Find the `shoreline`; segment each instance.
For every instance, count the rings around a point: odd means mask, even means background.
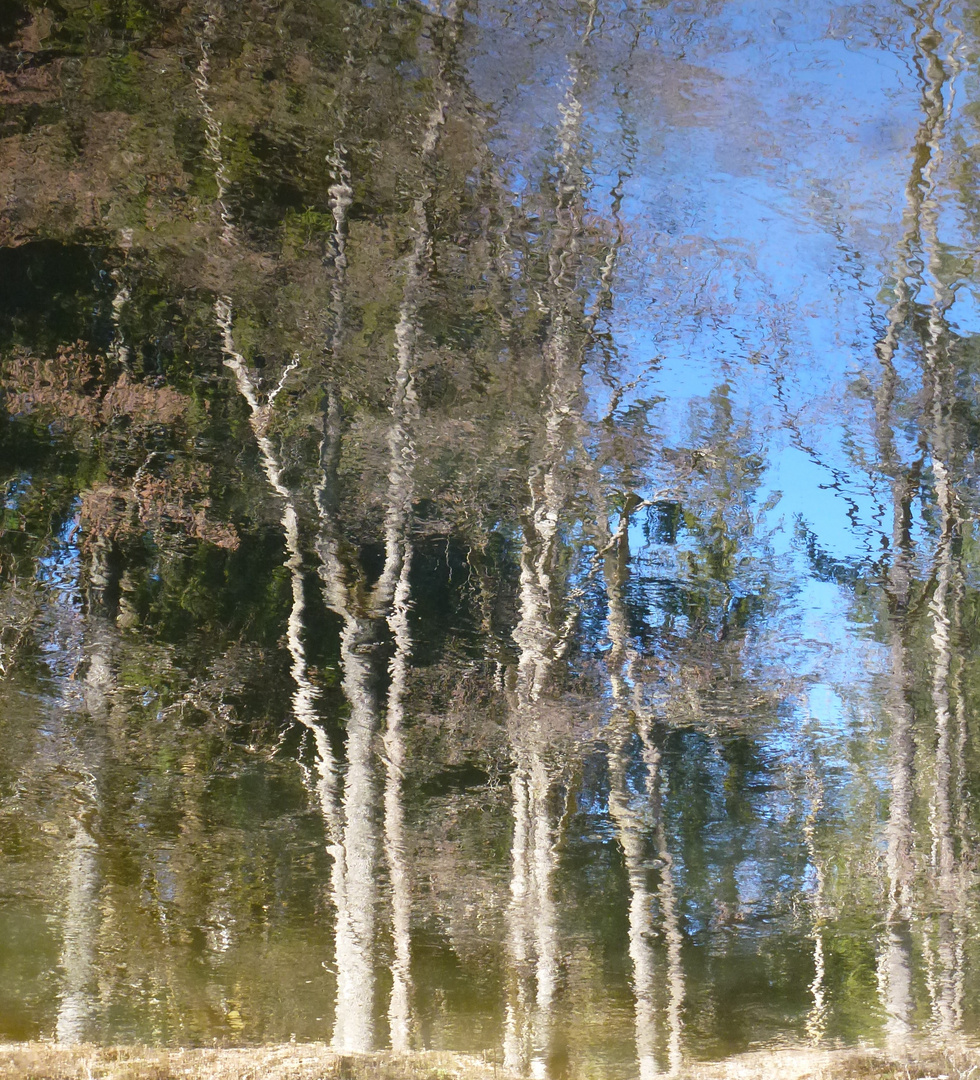
[[[291,1043],[267,1046],[228,1048],[158,1048],[143,1046],[100,1046],[93,1044],[70,1046],[41,1042],[0,1044],[0,1076],[5,1080],[495,1080],[502,1080],[510,1075],[500,1066],[471,1055],[429,1051],[406,1054],[383,1052],[358,1054],[338,1054],[323,1043]]]
[[[382,1052],[344,1055],[333,1052],[326,1043],[292,1043],[258,1047],[174,1049],[139,1046],[64,1045],[40,1042],[0,1044],[0,1076],[7,1080],[506,1080],[515,1076],[498,1062],[477,1056],[436,1051],[401,1054]],[[750,1052],[717,1062],[688,1062],[675,1076],[677,1080],[941,1080],[980,1080],[980,1050],[969,1048],[950,1050],[920,1045],[901,1057],[870,1048],[832,1049],[790,1048]]]

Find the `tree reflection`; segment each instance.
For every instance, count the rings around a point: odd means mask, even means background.
[[[667,1075],[677,1074],[682,1064],[682,1014],[685,990],[681,954],[682,939],[672,865],[662,817],[662,756],[654,741],[654,724],[635,670],[637,654],[630,640],[625,594],[629,571],[629,539],[630,511],[625,510],[609,541],[606,562],[606,588],[608,599],[608,634],[612,643],[609,666],[614,712],[610,724],[610,813],[617,826],[629,880],[629,954],[632,966],[635,1001],[636,1047],[641,1078],[661,1076],[657,1063],[656,996],[662,981],[667,986]],[[652,862],[660,875],[657,895],[666,946],[666,965],[662,978],[658,978],[654,938],[653,897],[646,885]],[[636,795],[630,790],[631,744],[638,737],[646,784]]]
[[[762,1039],[882,1039],[899,1049],[927,1027],[946,1044],[971,1030],[975,512],[975,353],[954,216],[973,196],[948,190],[968,34],[933,0],[909,11],[919,110],[872,378],[835,382],[819,412],[786,341],[759,340],[758,325],[793,321],[792,305],[755,287],[774,248],[757,235],[717,239],[741,221],[724,201],[748,190],[785,224],[813,200],[788,189],[788,144],[760,164],[743,150],[700,187],[685,155],[719,158],[747,132],[769,136],[774,97],[718,120],[735,56],[760,96],[762,56],[726,5],[678,9],[362,6],[305,0],[285,8],[199,4],[122,25],[112,13],[51,10],[50,53],[22,48],[0,145],[20,185],[35,167],[76,202],[45,217],[41,196],[0,210],[12,283],[40,278],[52,294],[20,305],[3,337],[3,533],[0,537],[0,665],[11,757],[0,769],[3,840],[19,877],[33,855],[66,886],[28,919],[58,977],[39,995],[33,1034],[196,1041],[331,1037],[340,1052],[446,1043],[505,1047],[507,1066],[539,1076],[575,1072],[578,1051],[649,1078]],[[834,485],[869,494],[880,554],[861,532],[866,505],[851,493],[843,524],[781,522],[780,454],[801,451],[811,466],[823,438]],[[828,341],[842,339],[815,291],[808,303]],[[846,33],[782,26],[835,49]],[[878,47],[899,48],[899,16],[888,14]],[[856,308],[870,302],[864,266],[851,284]],[[867,403],[867,429],[837,423],[837,405],[851,417]]]
[[[936,28],[941,5],[927,3],[916,16],[916,61],[922,87],[922,118],[912,151],[913,171],[907,187],[894,300],[887,314],[885,333],[875,347],[881,370],[875,405],[879,465],[891,482],[893,526],[886,586],[890,670],[886,698],[890,738],[890,800],[886,832],[887,914],[878,963],[879,990],[889,1044],[899,1048],[913,1033],[915,998],[914,950],[921,947],[934,1030],[948,1043],[962,1024],[964,867],[956,853],[953,799],[966,794],[954,787],[953,773],[961,774],[966,731],[953,732],[951,690],[955,685],[951,647],[954,598],[963,592],[962,562],[957,556],[962,516],[955,492],[955,447],[952,335],[947,316],[956,294],[945,278],[940,251],[938,184],[963,34],[952,32],[947,60],[940,59],[941,32]],[[899,381],[894,361],[904,330],[919,338],[922,374],[921,459],[906,466],[900,459],[892,432]],[[927,497],[935,506],[935,548],[927,583],[914,581],[915,554],[910,531],[914,485],[921,469],[932,483]],[[910,701],[917,658],[911,640],[915,625],[924,615],[928,624],[926,657],[934,733],[929,738]],[[915,808],[917,796],[928,804],[928,844],[917,834]],[[930,293],[924,319],[915,304],[923,290]]]

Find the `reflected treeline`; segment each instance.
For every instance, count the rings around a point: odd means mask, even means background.
[[[947,1042],[963,1037],[967,907],[971,873],[966,753],[969,742],[954,631],[963,632],[957,611],[964,594],[967,568],[963,560],[964,509],[957,489],[968,480],[956,390],[957,336],[948,322],[957,284],[943,255],[939,221],[943,159],[965,40],[941,4],[924,5],[915,23],[916,68],[922,88],[921,119],[912,150],[913,171],[908,183],[893,299],[876,351],[880,367],[875,403],[876,433],[881,469],[890,482],[892,527],[882,591],[881,624],[889,655],[885,712],[889,743],[890,792],[886,828],[887,908],[878,961],[879,995],[889,1041],[898,1046],[908,1042],[923,1014],[936,1035]],[[902,452],[895,437],[903,384],[896,365],[904,349],[920,374],[918,436],[913,452]],[[918,539],[912,533],[915,502],[919,500],[929,524]]]
[[[534,146],[522,142],[499,48],[522,11],[469,4],[362,6],[323,0],[250,7],[208,2],[64,11],[23,3],[3,27],[2,157],[16,193],[0,211],[1,271],[16,283],[4,305],[0,666],[5,756],[0,769],[0,851],[7,887],[0,905],[0,1033],[9,1038],[187,1043],[327,1039],[341,1052],[435,1046],[491,1051],[521,1075],[679,1075],[687,1061],[772,1041],[967,1039],[976,1035],[974,840],[976,343],[956,320],[974,268],[952,221],[970,202],[954,183],[955,125],[974,33],[954,6],[927,1],[906,13],[918,102],[897,240],[881,273],[886,293],[847,413],[867,418],[866,441],[848,436],[831,471],[876,498],[874,552],[831,566],[832,528],[781,521],[777,431],[808,448],[805,392],[782,370],[760,406],[760,345],[737,361],[692,357],[690,385],[663,385],[655,352],[682,313],[654,308],[648,283],[673,278],[684,243],[645,245],[652,141],[651,49],[705,36],[665,11],[543,5],[534,68],[554,72],[530,111]],[[713,266],[687,299],[701,320],[733,318]]]

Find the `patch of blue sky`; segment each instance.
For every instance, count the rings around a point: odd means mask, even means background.
[[[766,489],[781,493],[779,501],[766,515],[772,536],[779,537],[777,551],[786,552],[793,546],[793,534],[787,527],[788,521],[802,520],[813,534],[821,550],[833,559],[841,561],[863,559],[880,548],[873,537],[876,531],[872,525],[877,516],[878,503],[868,491],[863,491],[856,485],[843,488],[834,486],[835,479],[825,466],[797,447],[788,444],[773,459],[772,466],[766,477]]]
[[[947,313],[946,320],[952,332],[961,337],[966,337],[980,335],[980,284],[971,278],[956,289],[955,301]]]
[[[826,683],[814,683],[808,689],[806,697],[806,712],[811,721],[819,728],[826,730],[839,729],[845,725],[849,715],[848,708],[833,686]]]

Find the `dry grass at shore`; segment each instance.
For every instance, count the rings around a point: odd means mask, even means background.
[[[980,1052],[973,1050],[941,1050],[921,1045],[900,1058],[873,1049],[824,1050],[806,1049],[785,1049],[744,1054],[716,1063],[691,1063],[682,1073],[684,1080],[980,1080]]]
[[[399,1055],[391,1053],[337,1055],[324,1044],[290,1044],[268,1047],[172,1050],[141,1047],[60,1046],[52,1043],[36,1043],[0,1045],[0,1076],[6,1080],[495,1080],[504,1080],[507,1074],[492,1063],[464,1055],[432,1052]]]
[[[0,1076],[5,1080],[508,1080],[511,1074],[494,1062],[464,1055],[430,1052],[402,1055],[383,1053],[343,1056],[333,1052],[324,1044],[292,1044],[256,1048],[171,1050],[140,1047],[61,1046],[51,1043],[0,1044]],[[980,1050],[941,1051],[922,1048],[900,1060],[873,1050],[833,1050],[787,1049],[746,1054],[715,1063],[688,1063],[677,1080],[980,1080]]]

